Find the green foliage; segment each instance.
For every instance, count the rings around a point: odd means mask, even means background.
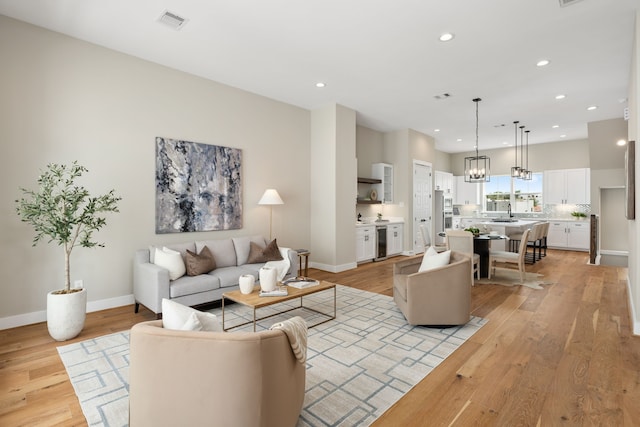
[[[49,243],[54,241],[65,248],[65,273],[66,277],[65,290],[70,290],[69,256],[73,248],[77,246],[88,247],[101,247],[105,245],[92,240],[92,234],[106,225],[106,220],[101,214],[109,212],[118,212],[117,203],[122,199],[116,196],[114,189],[101,196],[92,197],[87,189],[76,184],[76,180],[89,170],[75,161],[70,165],[48,164],[46,170],[42,172],[37,181],[38,185],[38,190],[20,189],[23,194],[23,198],[16,200],[17,206],[16,210],[22,221],[31,224],[36,232],[33,242],[33,247],[44,238],[48,238]]]
[[[577,218],[585,218],[588,216],[585,213],[581,212],[572,212],[571,215]]]

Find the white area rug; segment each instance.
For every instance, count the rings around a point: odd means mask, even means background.
[[[465,326],[442,329],[409,326],[390,297],[337,285],[337,319],[309,329],[305,404],[297,426],[365,426],[370,424],[486,323],[486,319],[474,318]],[[59,347],[58,351],[68,373],[89,426],[127,426],[128,415],[128,331]],[[333,291],[327,291],[304,298],[305,305],[329,313],[333,308]],[[250,309],[235,304],[225,308],[225,322],[241,322],[252,314]],[[285,317],[300,315],[313,325],[323,318],[305,309],[288,312]],[[258,329],[265,329],[284,317],[277,316],[261,321]],[[270,307],[259,311],[260,317],[269,313]],[[299,305],[299,301],[284,304]],[[220,309],[210,311],[220,315]],[[249,325],[238,330],[248,330]]]
[[[542,274],[526,272],[524,283],[520,283],[520,275],[517,270],[504,268],[497,268],[496,273],[492,275],[491,279],[486,278],[482,278],[479,280],[475,280],[475,284],[496,284],[504,286],[523,286],[539,290],[544,289],[541,285],[550,285],[554,283],[542,280],[543,276]]]

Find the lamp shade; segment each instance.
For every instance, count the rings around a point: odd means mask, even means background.
[[[262,205],[279,205],[284,204],[283,200],[275,189],[267,189],[257,204]]]

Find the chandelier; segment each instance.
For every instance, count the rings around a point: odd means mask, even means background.
[[[479,97],[472,100],[476,105],[476,137],[475,150],[476,154],[475,156],[465,157],[464,162],[465,178],[465,182],[477,183],[490,181],[490,158],[486,156],[480,156],[478,149],[478,105],[481,100]]]

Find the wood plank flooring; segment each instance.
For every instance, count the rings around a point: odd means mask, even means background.
[[[640,426],[640,337],[632,335],[627,303],[626,269],[617,267],[588,266],[586,253],[550,250],[546,258],[526,269],[544,274],[545,280],[555,283],[541,290],[493,285],[479,285],[472,289],[472,309],[474,315],[490,319],[486,325],[376,421],[375,426]],[[51,339],[44,323],[0,331],[0,426],[85,426],[86,422],[56,349],[57,343]],[[392,295],[392,264],[402,258],[393,258],[385,261],[362,265],[354,270],[336,274],[310,269],[310,276],[386,295]],[[135,323],[156,318],[142,306],[139,314],[133,314],[133,305],[88,314],[85,328],[79,337],[65,344],[130,328]]]

